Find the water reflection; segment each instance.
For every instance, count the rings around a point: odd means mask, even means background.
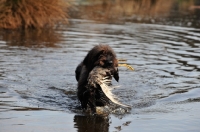
[[[90,132],[108,132],[109,128],[109,121],[108,117],[96,116],[89,116],[79,115],[75,115],[74,118],[74,127],[78,129],[78,132],[87,132],[85,131]]]
[[[1,40],[5,41],[9,46],[17,46],[32,47],[59,47],[55,44],[59,43],[59,42],[61,38],[61,34],[57,33],[54,29],[46,29],[36,30],[32,29],[28,30],[29,29],[25,30],[0,30],[0,34]]]

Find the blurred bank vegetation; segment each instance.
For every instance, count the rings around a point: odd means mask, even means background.
[[[189,12],[191,13],[197,11],[194,9],[199,9],[200,7],[200,0],[80,0],[79,12],[75,12],[74,15],[80,17],[84,18],[88,18],[98,20],[107,20],[111,21],[112,19],[116,20],[117,19],[121,19],[125,17],[143,16],[149,16],[154,17],[174,15],[173,14],[174,11],[184,13],[182,14]]]

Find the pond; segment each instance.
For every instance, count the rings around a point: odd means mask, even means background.
[[[17,131],[24,132],[34,131],[41,132],[47,131],[52,132],[58,131],[63,132],[75,131],[104,132],[122,131],[127,132],[138,131],[143,132],[148,131],[155,131],[166,132],[170,131],[183,132],[195,132],[200,131],[200,82],[200,35],[199,2],[194,0],[182,1],[175,0],[168,2],[159,0],[143,1],[93,1],[88,0],[86,1],[77,1],[76,8],[71,11],[70,25],[67,26],[63,25],[54,30],[30,31],[0,30],[0,132],[13,132]],[[132,72],[125,67],[119,67],[119,74],[120,78],[119,83],[113,82],[116,85],[121,86],[113,91],[120,98],[123,103],[130,104],[132,108],[130,112],[125,114],[112,113],[108,116],[93,116],[82,113],[76,94],[77,83],[75,77],[75,68],[79,64],[90,49],[94,46],[100,44],[108,44],[113,48],[117,55],[117,59],[127,59],[126,63],[136,69]]]

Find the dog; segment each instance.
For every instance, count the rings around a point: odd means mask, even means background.
[[[110,69],[112,71],[112,75],[117,82],[119,81],[118,66],[118,61],[115,53],[111,47],[107,45],[96,45],[98,46],[94,46],[88,53],[83,60],[77,67],[75,71],[76,76],[76,80],[78,81],[77,95],[80,102],[83,110],[86,110],[88,105],[89,105],[93,113],[97,112],[96,111],[96,106],[101,106],[105,104],[95,102],[95,98],[91,99],[91,97],[95,97],[99,95],[99,93],[93,93],[96,95],[92,96],[90,90],[89,92],[87,87],[86,87],[88,83],[88,78],[89,74],[93,69],[94,67],[98,66],[104,68]]]

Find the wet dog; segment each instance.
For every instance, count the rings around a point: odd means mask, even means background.
[[[92,93],[96,95],[91,95],[91,93],[86,86],[87,86],[88,82],[88,78],[89,74],[93,69],[94,67],[98,66],[104,68],[110,69],[112,75],[115,79],[117,81],[119,80],[118,69],[118,63],[115,52],[113,50],[110,46],[106,45],[97,45],[90,50],[84,59],[77,67],[75,71],[76,75],[76,80],[78,81],[78,85],[77,94],[79,100],[81,104],[82,109],[86,111],[88,104],[94,114],[96,111],[96,106],[101,106],[105,104],[103,103],[99,103],[95,101],[95,98],[91,98],[91,97],[95,97],[99,95],[99,93]]]

